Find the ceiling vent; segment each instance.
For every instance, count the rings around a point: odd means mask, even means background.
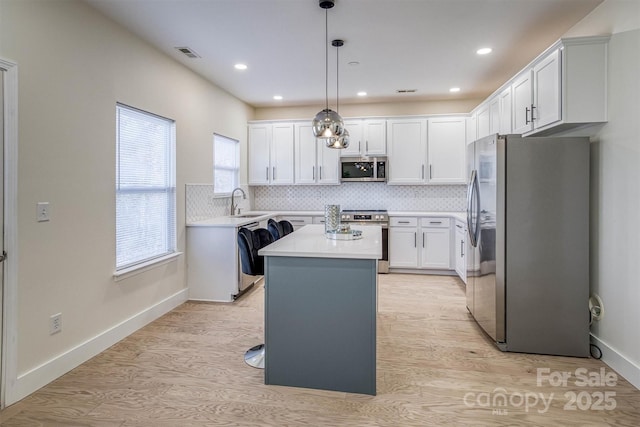
[[[187,47],[176,47],[177,51],[178,50],[190,58],[200,58],[200,55],[199,55],[194,51],[191,49]]]
[[[400,94],[407,93],[414,93],[418,90],[416,89],[400,89],[395,91]]]

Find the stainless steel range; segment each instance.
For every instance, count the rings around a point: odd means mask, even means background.
[[[388,218],[388,214],[386,210],[342,210],[340,216],[341,223],[344,223],[352,225],[380,225],[382,228],[382,257],[378,263],[378,273],[388,273],[389,269],[388,252],[388,226],[389,222]]]

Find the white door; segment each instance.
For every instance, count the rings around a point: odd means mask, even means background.
[[[316,146],[320,143],[313,135],[311,125],[295,124],[295,184],[312,184],[316,182]]]
[[[248,183],[254,185],[265,185],[270,183],[270,143],[272,128],[271,124],[261,124],[259,125],[249,125],[248,146]]]
[[[362,120],[354,120],[350,121],[345,121],[345,129],[347,129],[349,133],[349,147],[340,150],[340,155],[343,157],[359,157],[361,154],[360,150],[363,143],[363,124]]]
[[[422,228],[422,235],[421,262],[421,267],[425,268],[444,269],[450,269],[450,229],[448,228]]]
[[[427,119],[395,119],[387,121],[388,165],[388,184],[421,184],[425,182],[425,170],[427,135]]]
[[[323,184],[339,184],[339,162],[341,149],[328,148],[322,141],[317,143],[317,182]]]
[[[546,57],[545,59],[535,66],[533,70],[534,80],[534,102],[535,109],[533,113],[534,127],[539,128],[547,125],[561,119],[561,77],[560,50],[557,49]]]
[[[292,123],[279,123],[273,125],[272,139],[271,144],[271,184],[294,184],[294,127]]]
[[[390,267],[401,268],[416,268],[418,260],[417,255],[417,228],[413,227],[393,227],[389,229],[389,263]]]
[[[429,182],[433,184],[445,184],[455,183],[464,184],[466,181],[466,164],[465,160],[466,150],[466,125],[464,116],[459,118],[451,118],[429,119],[428,126],[428,142]]]
[[[532,130],[531,114],[532,100],[532,84],[531,71],[528,70],[521,75],[512,85],[512,92],[513,112],[512,116],[513,124],[513,134],[522,134]]]
[[[386,120],[364,120],[364,138],[365,140],[363,149],[365,154],[370,156],[379,155],[386,155]]]

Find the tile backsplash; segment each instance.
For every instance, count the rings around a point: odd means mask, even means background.
[[[399,186],[373,182],[369,183],[346,183],[336,186],[266,186],[252,187],[254,199],[253,210],[295,210],[304,211],[309,210],[322,211],[325,204],[339,204],[342,209],[384,209],[392,211],[465,211],[466,186],[462,185],[418,186]]]
[[[185,215],[187,223],[206,219],[214,217],[229,215],[230,205],[230,197],[223,197],[214,194],[214,189],[212,184],[186,184],[185,189],[185,195],[186,201],[185,208],[186,210]],[[240,186],[247,193],[247,199],[242,199],[241,194],[237,193],[236,203],[244,211],[248,211],[250,208],[251,195],[247,186]]]

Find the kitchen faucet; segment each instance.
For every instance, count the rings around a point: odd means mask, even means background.
[[[236,187],[238,188],[233,189],[231,195],[231,199],[230,214],[231,216],[235,215],[236,209],[237,207],[234,202],[234,196],[236,191],[239,190],[242,194],[243,199],[246,199],[246,195],[244,191],[240,187]]]

